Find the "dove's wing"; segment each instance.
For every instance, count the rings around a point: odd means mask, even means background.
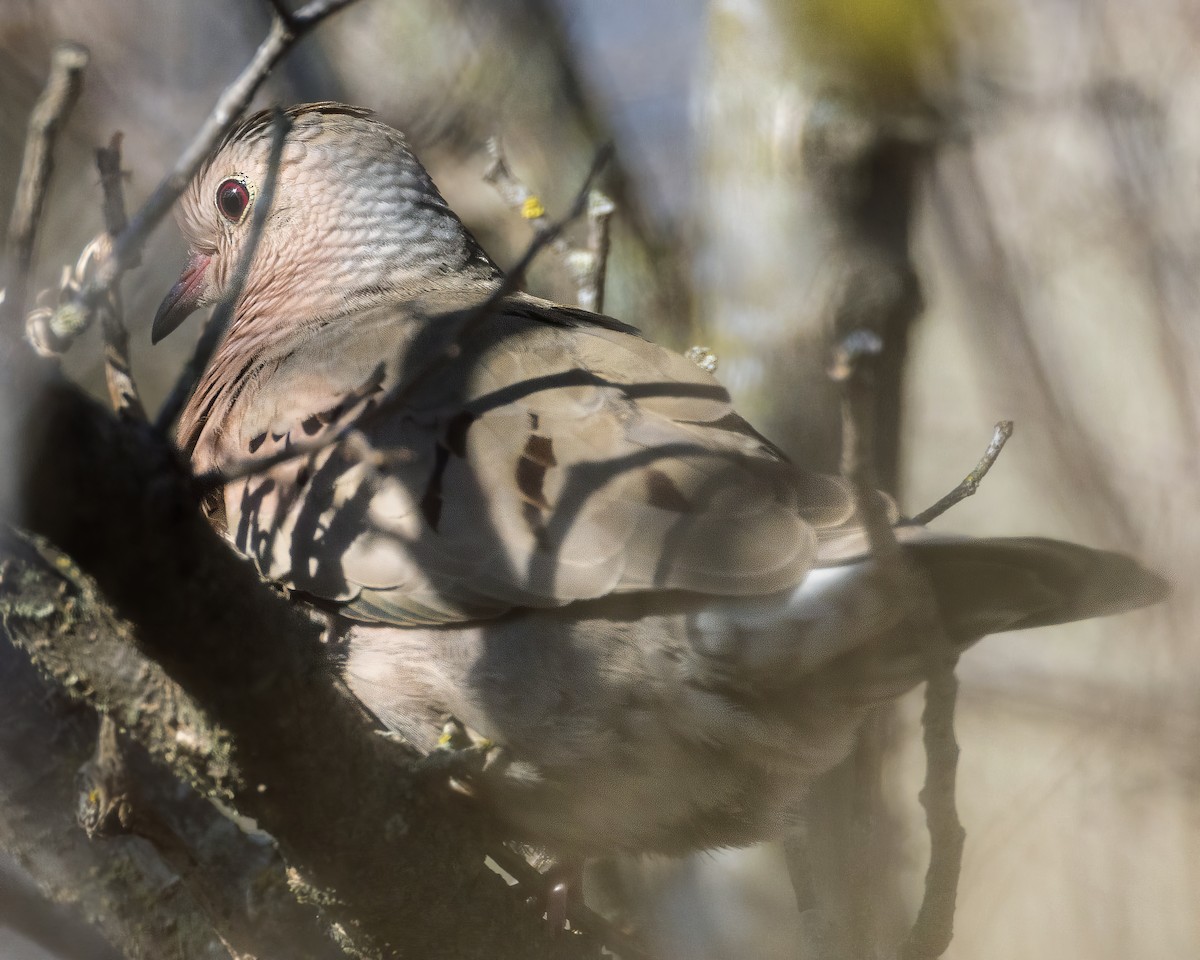
[[[201,469],[331,437],[356,424],[352,438],[226,487],[226,532],[267,576],[313,597],[338,603],[347,615],[363,620],[402,624],[450,622],[496,615],[515,606],[548,607],[620,591],[673,590],[744,596],[783,589],[800,581],[813,564],[821,535],[846,523],[853,508],[842,480],[800,472],[734,413],[725,389],[690,361],[644,340],[628,327],[519,295],[464,344],[462,357],[440,369],[400,405],[384,399],[421,369],[457,324],[452,315],[421,322],[380,310],[306,336],[288,352],[242,374],[236,398],[215,397],[194,449]]]

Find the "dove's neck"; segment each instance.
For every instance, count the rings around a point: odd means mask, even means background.
[[[484,298],[503,280],[503,275],[453,213],[424,194],[422,209],[416,209],[417,199],[403,195],[374,203],[369,215],[338,224],[310,237],[292,234],[286,246],[259,250],[224,345],[251,355],[321,326],[353,323],[355,317],[381,307],[396,306],[398,316],[406,315],[405,305],[424,298],[459,291]]]

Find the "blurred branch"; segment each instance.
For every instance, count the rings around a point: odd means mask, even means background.
[[[94,929],[75,917],[61,904],[54,904],[28,883],[24,882],[8,869],[0,869],[0,928],[5,928],[40,948],[42,952],[57,960],[124,960],[123,955],[114,950]]]
[[[166,434],[186,404],[232,320],[273,202],[284,143],[291,126],[289,118],[277,107],[272,116],[272,136],[268,155],[267,168],[260,195],[256,198],[249,232],[225,297],[208,321],[192,355],[165,400],[155,421],[156,429]]]
[[[224,91],[201,128],[185,148],[179,159],[113,242],[113,254],[79,292],[69,311],[55,325],[61,338],[69,342],[90,325],[96,310],[124,272],[140,261],[142,249],[150,234],[166,215],[202,165],[247,106],[268,74],[296,43],[325,19],[351,4],[355,0],[312,0],[308,4],[285,18],[280,16],[280,4],[272,4],[275,11],[270,28],[251,61]]]
[[[80,767],[89,744],[97,744],[95,713],[74,705],[39,677],[25,656],[6,641],[0,643],[0,846],[16,855],[45,894],[58,903],[73,905],[97,932],[59,916],[60,941],[77,945],[61,951],[66,958],[108,956],[88,941],[99,933],[126,956],[143,960],[194,960],[220,949],[220,941],[239,944],[241,955],[329,960],[342,955],[325,937],[311,910],[298,904],[289,892],[279,855],[263,837],[250,837],[212,805],[187,789],[140,750],[126,743],[114,753],[116,722],[105,717],[96,756]],[[110,630],[125,630],[87,580],[65,557],[42,542],[5,538],[0,567],[0,618],[7,626],[0,633],[19,633],[31,620],[53,634],[52,624],[74,635],[95,630],[96,658],[115,653],[119,661],[101,667],[112,674],[157,668],[112,640]],[[24,561],[53,563],[54,576],[31,577]],[[175,749],[189,751],[192,729],[182,725],[175,730]],[[53,644],[42,641],[38,651],[53,656]],[[156,712],[156,704],[147,698],[140,701],[148,713]],[[139,836],[120,836],[127,827]]]
[[[486,145],[491,160],[483,179],[493,185],[506,204],[529,222],[535,233],[535,241],[548,231],[555,233],[548,243],[563,260],[577,288],[577,302],[580,307],[598,313],[603,311],[605,280],[610,249],[609,232],[610,219],[615,210],[614,201],[597,189],[587,191],[588,247],[579,249],[560,236],[561,226],[557,229],[549,219],[541,200],[511,171],[497,137],[491,137]]]
[[[813,90],[800,145],[803,179],[797,190],[811,223],[807,229],[824,238],[809,255],[821,259],[820,274],[831,279],[816,301],[796,308],[798,330],[788,352],[764,361],[778,364],[775,379],[813,369],[779,434],[806,439],[801,449],[841,450],[840,472],[852,483],[858,519],[866,528],[881,587],[902,603],[911,595],[908,591],[909,566],[895,542],[890,503],[876,491],[897,495],[903,391],[910,328],[920,316],[923,298],[911,251],[911,232],[918,186],[939,129],[919,102],[877,102],[824,88]],[[787,850],[793,877],[820,876],[806,923],[829,942],[832,956],[864,957],[882,953],[907,933],[907,908],[898,881],[903,831],[886,802],[881,776],[889,721],[886,706],[870,718],[859,733],[853,755],[817,783],[805,806],[808,840]],[[832,363],[819,378],[816,358]]]
[[[896,567],[903,564],[885,500],[878,492],[879,482],[874,459],[875,410],[874,365],[883,353],[883,343],[877,335],[867,330],[856,330],[847,335],[835,348],[830,377],[841,385],[843,394],[843,434],[842,473],[851,483],[854,494],[857,518],[865,527],[873,558],[894,583],[905,577]]]
[[[583,955],[580,937],[547,942],[538,919],[520,905],[525,891],[511,891],[484,866],[481,824],[468,810],[449,802],[443,781],[410,770],[407,752],[369,730],[356,704],[332,682],[316,627],[259,582],[257,577],[209,528],[195,508],[194,492],[170,447],[158,435],[120,424],[66,385],[50,385],[38,405],[36,427],[20,462],[24,476],[20,522],[54,540],[97,577],[111,608],[72,564],[12,541],[6,545],[4,627],[62,685],[131,728],[158,760],[212,794],[217,793],[276,837],[306,901],[320,904],[327,924],[363,957],[384,957],[392,951],[491,958]],[[173,682],[146,683],[151,659]],[[92,589],[79,603],[68,602],[72,590]],[[470,902],[472,923],[462,924],[461,904]],[[353,802],[347,802],[346,784],[353,784]]]
[[[70,42],[57,45],[52,55],[49,79],[30,116],[24,155],[7,237],[9,272],[6,302],[7,312],[13,317],[23,316],[32,265],[37,232],[53,166],[53,145],[80,92],[89,55],[84,47]]]
[[[882,586],[908,608],[905,628],[921,639],[927,683],[922,721],[927,762],[926,779],[920,797],[926,813],[931,849],[923,900],[916,919],[901,952],[902,960],[935,960],[945,952],[951,940],[965,833],[958,815],[955,796],[959,751],[953,727],[957,690],[954,668],[957,658],[943,626],[929,579],[905,558],[898,545],[883,498],[876,492],[871,429],[875,407],[873,365],[881,356],[882,344],[873,334],[862,330],[850,333],[837,347],[830,376],[842,386],[844,398],[844,426],[843,473],[853,485],[857,513],[867,532],[872,556],[881,574]]]
[[[102,301],[99,307],[104,348],[105,376],[111,405],[116,414],[142,423],[147,419],[133,375],[129,349],[129,335],[124,323],[118,280],[114,285],[111,296]],[[118,132],[112,136],[108,147],[96,148],[96,161],[101,180],[104,200],[103,207],[106,232],[110,238],[117,237],[127,224],[124,194],[121,149],[122,135]]]
[[[958,884],[966,835],[958,814],[956,802],[956,782],[959,751],[953,725],[958,687],[954,658],[947,659],[944,635],[938,622],[936,632],[926,637],[927,682],[922,720],[927,767],[925,783],[920,793],[930,839],[930,860],[926,875],[923,900],[910,934],[901,951],[902,960],[935,960],[946,951],[952,939]]]
[[[995,426],[992,439],[978,463],[956,487],[933,505],[911,519],[914,524],[925,525],[943,514],[958,503],[976,493],[980,484],[994,464],[1008,440],[1013,434],[1014,426],[1012,421],[1000,421]]]
[[[295,30],[293,13],[288,7],[285,0],[267,0],[277,18],[289,29]]]

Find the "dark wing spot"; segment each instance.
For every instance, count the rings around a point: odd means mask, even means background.
[[[254,454],[262,445],[265,441],[266,437],[266,431],[250,439],[248,446],[249,453]]]
[[[528,414],[530,429],[535,432],[539,429],[539,425],[540,419],[538,414],[530,411]]]
[[[553,442],[549,437],[533,434],[528,439],[523,456],[545,467],[557,466],[557,461],[553,451]]]
[[[454,417],[446,427],[446,444],[451,453],[460,458],[466,458],[466,442],[468,430],[478,417],[470,411],[463,411]]]
[[[660,470],[648,469],[645,473],[647,488],[647,502],[652,506],[665,510],[680,513],[691,512],[693,508],[691,504],[670,478]]]
[[[303,421],[302,426],[303,432],[308,436],[313,436],[321,429],[322,423],[318,416],[314,415]]]
[[[449,451],[442,445],[438,443],[435,454],[435,464],[420,503],[421,511],[432,530],[437,531],[443,504],[442,493],[443,476],[449,457]]]
[[[549,509],[550,506],[544,495],[544,486],[545,476],[548,468],[556,465],[557,461],[554,457],[552,442],[549,438],[534,434],[529,436],[524,450],[517,462],[515,478],[519,492],[526,503],[543,510]]]

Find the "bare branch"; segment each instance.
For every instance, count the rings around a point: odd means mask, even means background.
[[[61,581],[71,586],[59,593],[55,615],[63,620],[62,644],[31,644],[27,649],[31,660],[46,674],[60,682],[69,693],[93,700],[185,781],[206,795],[230,799],[239,785],[239,774],[232,764],[229,734],[157,664],[136,650],[129,627],[109,612],[92,586],[64,555],[39,538],[6,534],[0,537],[0,574],[23,558],[26,564],[38,564],[57,570]],[[23,586],[9,578],[0,578],[0,622],[18,644],[23,638],[16,605]],[[91,667],[84,676],[76,670],[70,648],[85,612],[90,619],[86,641]],[[47,607],[43,615],[48,618],[55,608]],[[24,620],[38,620],[25,613]]]
[[[1013,421],[999,421],[995,426],[993,436],[983,455],[976,465],[958,485],[934,504],[914,517],[912,523],[925,525],[943,514],[962,500],[975,494],[980,484],[994,464],[1014,430]]]
[[[212,314],[192,355],[168,395],[155,421],[156,429],[164,433],[169,430],[190,397],[214,352],[232,320],[274,200],[275,191],[284,143],[292,122],[276,107],[272,119],[272,137],[268,158],[268,165],[261,192],[256,202],[248,235],[225,298]]]
[[[842,387],[843,435],[842,473],[852,484],[858,517],[865,527],[872,553],[884,571],[901,580],[899,549],[885,502],[878,492],[878,483],[874,460],[874,416],[873,361],[882,354],[883,344],[877,334],[864,330],[856,330],[849,334],[836,346],[829,376]]]
[[[609,252],[609,224],[616,207],[610,198],[598,190],[590,190],[587,197],[588,245],[585,249],[576,248],[557,233],[550,243],[552,248],[563,260],[577,287],[577,302],[580,307],[595,312],[603,311],[604,290]],[[494,137],[488,140],[486,145],[491,161],[482,178],[493,185],[507,205],[531,224],[536,238],[554,227],[539,197],[513,173],[504,155],[498,139]]]
[[[294,14],[287,6],[285,0],[268,0],[276,16],[290,29],[294,29]]]
[[[306,902],[318,903],[329,927],[365,957],[441,955],[449,947],[461,957],[577,957],[590,948],[579,937],[548,941],[536,915],[522,906],[525,890],[510,890],[484,866],[486,821],[449,797],[445,779],[413,770],[409,752],[377,735],[363,721],[361,708],[332,677],[319,629],[261,583],[255,572],[217,537],[195,507],[193,486],[168,443],[155,432],[123,425],[56,379],[44,385],[19,467],[20,522],[59,545],[95,576],[104,595],[121,614],[124,643],[134,642],[206,710],[212,726],[229,732],[229,750],[204,751],[208,764],[225,758],[229,772],[220,781],[234,793],[232,805],[276,838]],[[98,611],[82,604],[64,613],[67,599],[57,588],[66,571],[32,556],[12,561],[0,584],[13,597],[3,613],[10,633],[24,632],[23,648],[35,655],[61,657],[55,676],[102,709],[125,709],[100,680],[112,660],[96,655],[94,642],[109,631],[92,618]],[[173,738],[145,744],[162,756],[181,745]],[[469,898],[472,924],[462,924],[462,899]],[[154,709],[137,712],[152,724]]]
[[[111,296],[102,301],[99,308],[104,347],[105,375],[111,405],[117,415],[141,422],[147,419],[133,375],[129,349],[129,334],[124,322],[118,281],[113,288]],[[110,238],[119,235],[127,223],[124,196],[121,150],[122,134],[118,132],[113,134],[108,147],[96,149],[96,163],[101,178],[104,200],[103,208],[106,231]]]
[[[920,794],[930,838],[930,860],[926,875],[923,900],[916,919],[900,954],[902,960],[935,960],[945,952],[952,940],[957,891],[966,834],[958,814],[955,796],[959,751],[953,724],[958,686],[953,660],[930,650],[928,676],[922,720],[927,767],[925,783]],[[927,641],[931,649],[935,643]]]
[[[96,148],[96,161],[103,193],[103,213],[106,232],[115,237],[127,227],[128,220],[126,211],[124,191],[124,181],[126,174],[122,167],[122,150],[123,134],[119,130],[113,134],[107,147]]]
[[[922,719],[927,762],[926,781],[921,793],[932,847],[922,904],[901,954],[903,960],[935,960],[943,954],[951,940],[965,833],[958,816],[955,797],[958,751],[953,725],[957,686],[954,670],[956,656],[943,626],[929,579],[901,553],[885,505],[875,488],[872,428],[875,406],[873,364],[882,352],[882,341],[873,333],[859,329],[848,334],[836,348],[830,376],[843,386],[843,474],[852,482],[858,516],[866,529],[872,553],[882,579],[882,589],[892,590],[898,602],[908,603],[907,628],[921,638],[927,683],[925,708]]]
[[[608,259],[610,252],[610,221],[616,206],[607,195],[596,189],[589,194],[588,211],[588,251],[575,258],[580,261],[579,292],[579,306],[597,313],[603,313]]]
[[[295,458],[309,456],[325,448],[345,441],[365,424],[400,407],[435,374],[461,356],[463,344],[493,315],[501,301],[517,290],[530,264],[537,255],[560,236],[563,229],[583,213],[592,184],[611,156],[611,147],[604,147],[598,153],[568,212],[537,233],[520,259],[488,297],[463,315],[447,346],[418,369],[414,375],[383,397],[377,405],[367,411],[357,420],[330,436],[309,443],[297,442],[285,450],[267,457],[246,459],[223,470],[211,471],[196,478],[198,490],[202,496],[235,480],[258,474]]]
[[[63,43],[56,47],[52,56],[49,79],[31,114],[22,165],[8,230],[7,241],[10,269],[6,300],[7,310],[12,317],[21,317],[24,312],[30,272],[32,267],[37,230],[53,166],[54,143],[82,88],[83,72],[89,60],[89,51],[76,43]]]
[[[355,0],[314,0],[285,20],[277,14],[272,20],[271,28],[250,62],[221,95],[209,116],[173,166],[114,242],[114,254],[80,292],[76,302],[78,325],[69,335],[75,336],[91,323],[93,312],[123,272],[138,262],[145,242],[187,187],[201,166],[248,105],[267,75],[298,41],[326,18],[350,5]]]

